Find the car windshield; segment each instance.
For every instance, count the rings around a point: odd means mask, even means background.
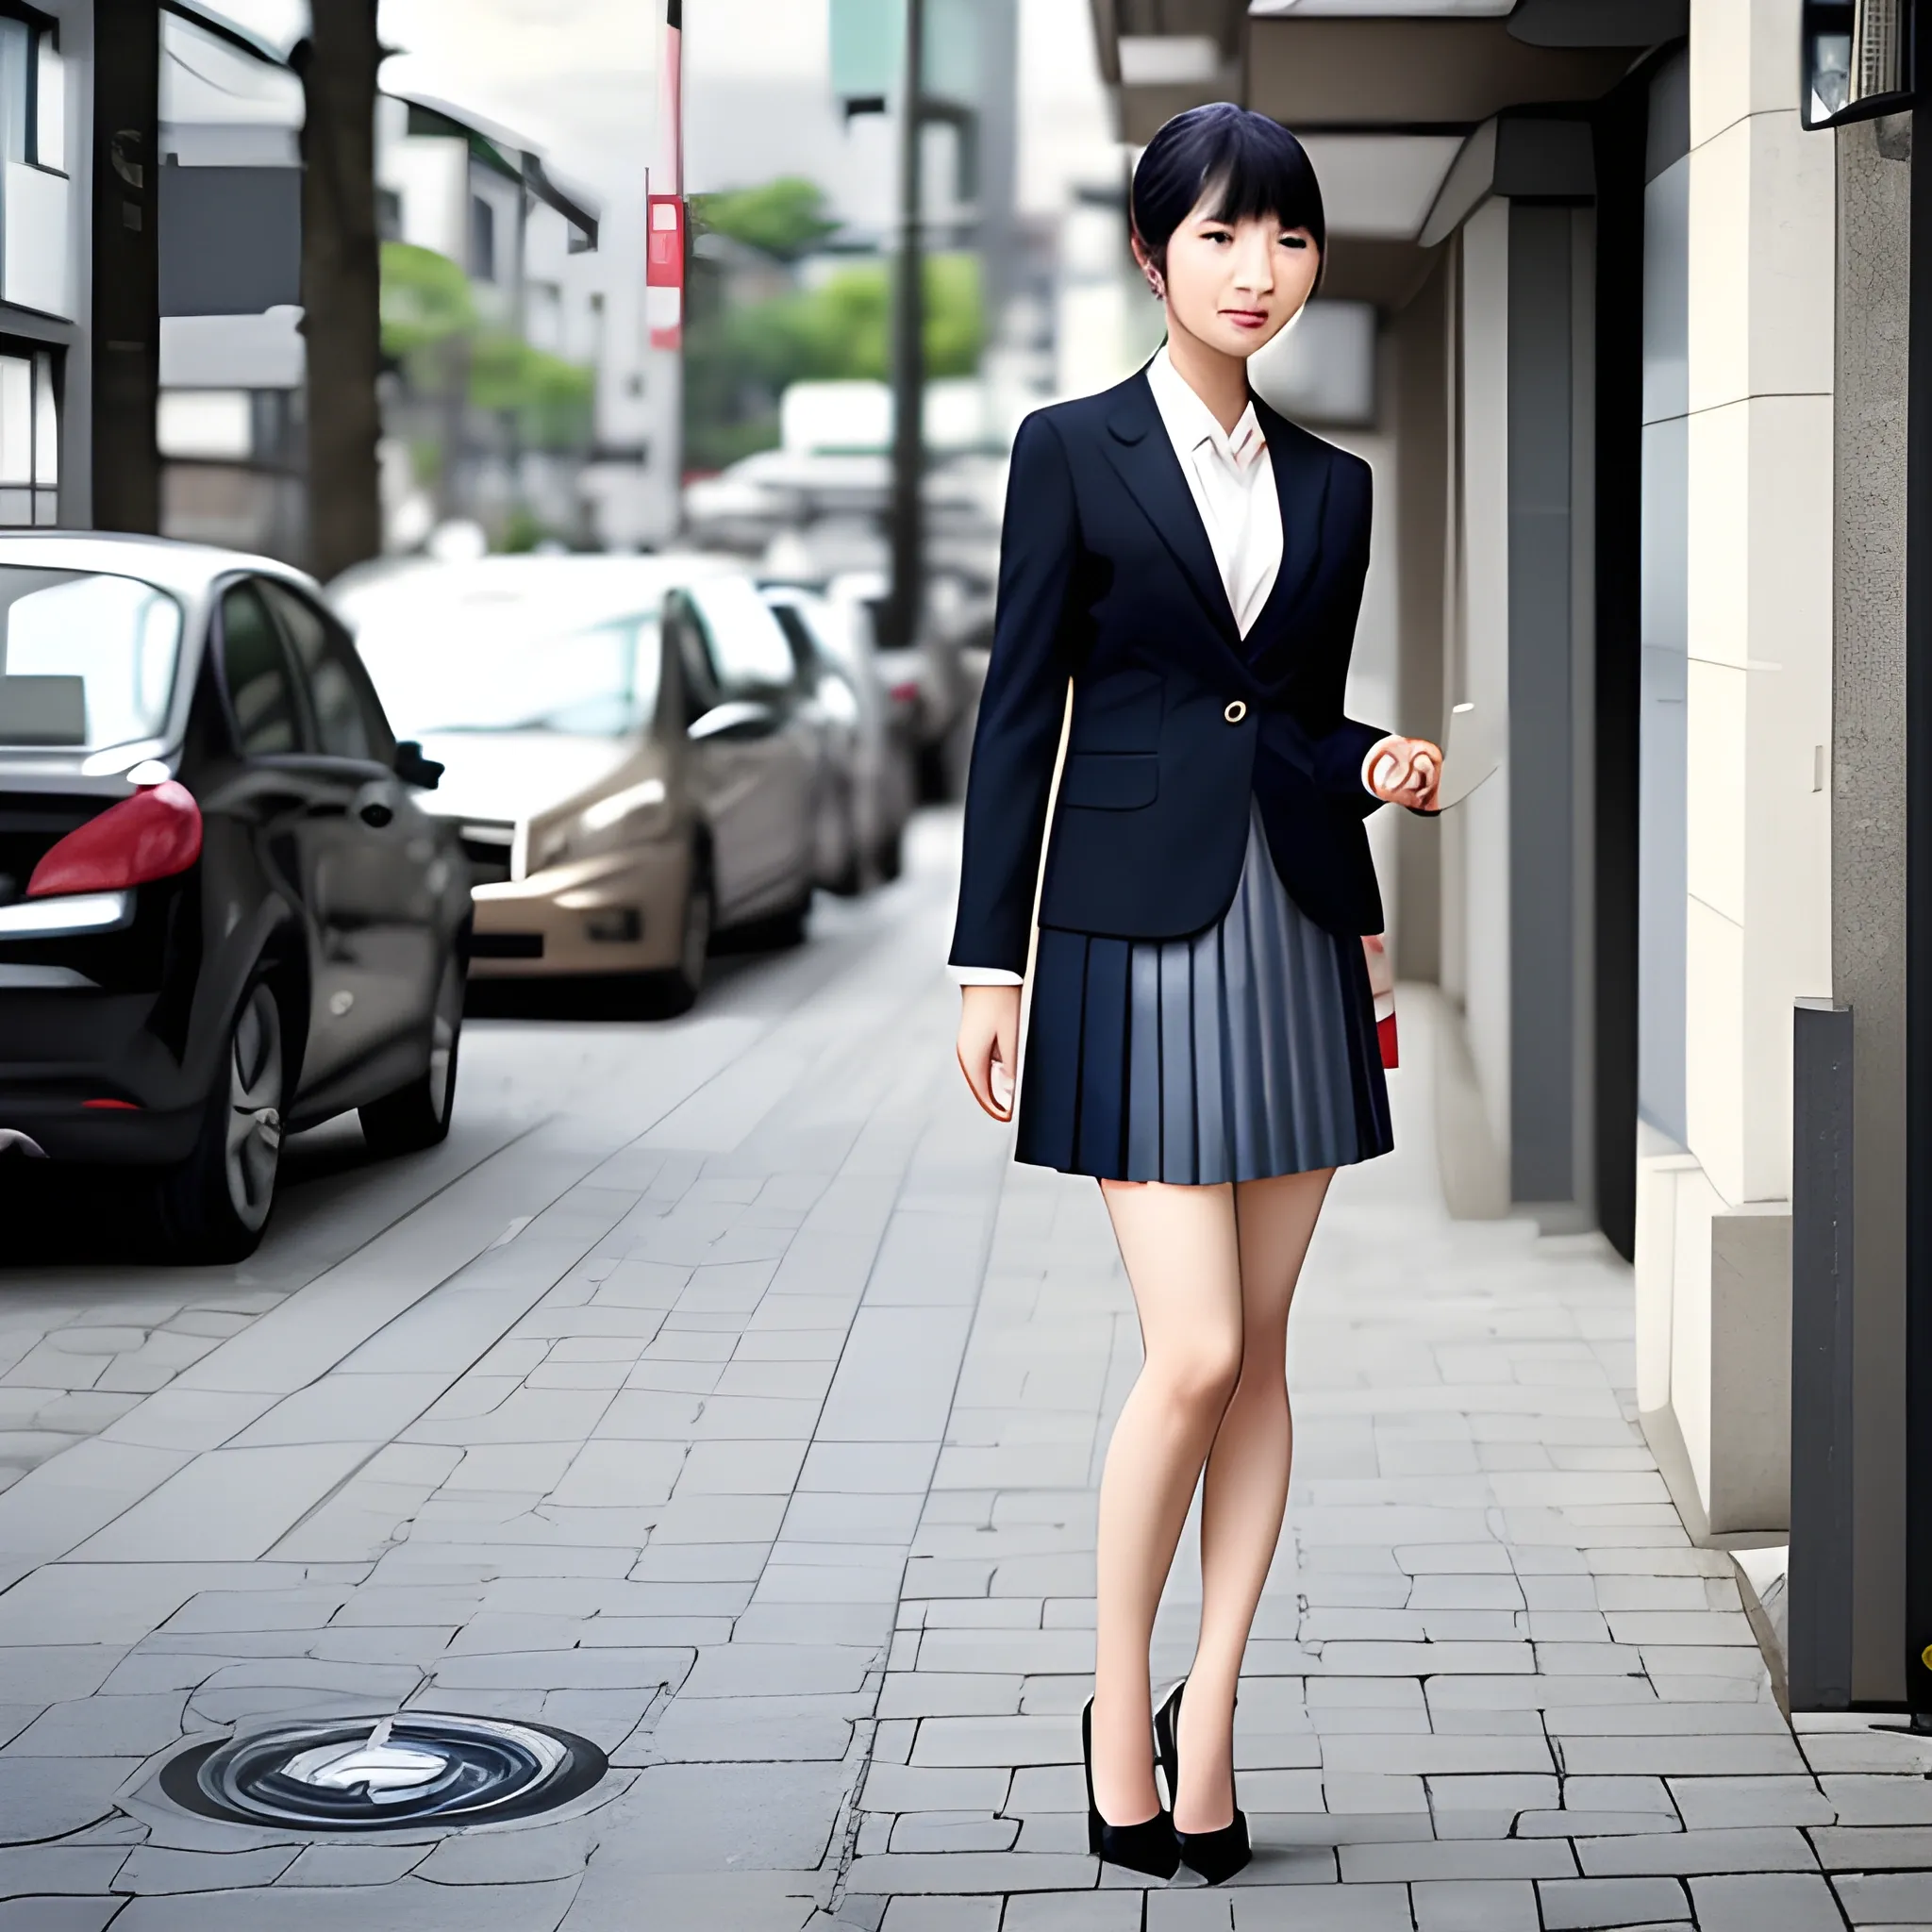
[[[126,575],[0,565],[0,746],[102,748],[155,736],[164,727],[184,628],[181,608],[175,598],[151,584]]]
[[[555,635],[500,621],[487,626],[441,628],[428,609],[367,617],[358,629],[358,648],[398,735],[423,738],[451,732],[491,733],[536,731],[618,738],[647,725],[655,709],[659,661],[658,620],[645,614],[613,618]]]

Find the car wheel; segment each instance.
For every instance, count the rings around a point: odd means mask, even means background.
[[[825,810],[819,838],[820,861],[817,876],[827,890],[840,896],[854,896],[863,890],[863,858],[857,821],[857,810],[853,786],[848,782],[841,786]]]
[[[429,1058],[425,1072],[404,1087],[358,1109],[367,1145],[376,1156],[387,1157],[426,1149],[447,1139],[453,1110],[463,1010],[464,976],[459,952],[453,948],[444,967],[432,1017]]]
[[[161,1240],[168,1257],[183,1263],[242,1260],[256,1249],[273,1205],[282,1140],[285,1062],[281,1009],[270,986],[258,980],[242,1003],[204,1111],[197,1141],[188,1158],[160,1177],[155,1193]]]
[[[690,1009],[698,997],[705,982],[715,923],[715,898],[708,863],[700,857],[694,857],[688,888],[677,966],[657,976],[658,1009],[672,1017]]]

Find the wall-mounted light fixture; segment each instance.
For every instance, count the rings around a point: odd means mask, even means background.
[[[1803,0],[1801,116],[1806,128],[1827,128],[1910,108],[1915,98],[1914,0]]]

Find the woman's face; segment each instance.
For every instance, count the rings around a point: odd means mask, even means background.
[[[1285,228],[1276,218],[1219,219],[1215,212],[1219,192],[1211,188],[1174,232],[1167,248],[1164,288],[1171,323],[1226,356],[1246,358],[1274,338],[1304,307],[1314,286],[1321,258],[1307,227]],[[1152,267],[1137,240],[1134,250],[1144,270]]]

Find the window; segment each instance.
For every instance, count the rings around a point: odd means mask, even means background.
[[[225,592],[221,607],[222,670],[242,755],[253,757],[296,752],[301,748],[294,687],[281,639],[256,586],[243,584]]]
[[[691,587],[686,594],[699,619],[717,688],[726,699],[773,693],[791,687],[796,674],[791,647],[769,606],[748,579],[724,577]]]
[[[40,168],[65,173],[66,77],[64,60],[58,50],[53,28],[40,30],[35,40],[34,117],[30,157]]]
[[[476,279],[493,283],[496,279],[495,208],[482,196],[473,195],[470,204],[470,272]]]
[[[692,724],[719,701],[719,691],[702,625],[684,591],[674,591],[666,598],[663,619],[668,650],[675,652],[681,675],[685,702],[685,724]]]
[[[394,748],[373,696],[364,692],[344,645],[320,612],[294,591],[265,579],[258,586],[292,644],[297,666],[305,683],[320,751],[330,756],[388,764]]]
[[[92,750],[155,736],[164,725],[174,683],[182,626],[182,610],[173,598],[150,584],[129,577],[15,566],[0,567],[0,743],[59,744]]]
[[[0,526],[51,525],[58,521],[59,415],[53,352],[0,342]]]

